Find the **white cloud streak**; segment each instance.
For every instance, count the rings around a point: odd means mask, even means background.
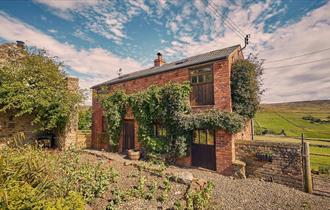
[[[119,68],[123,69],[126,74],[143,68],[140,63],[128,57],[124,58],[119,57],[108,51],[102,48],[83,49],[79,50],[69,43],[62,43],[50,36],[43,33],[35,28],[7,15],[6,13],[0,12],[0,22],[1,28],[0,33],[0,37],[5,40],[10,41],[21,40],[25,42],[29,45],[36,46],[36,47],[46,49],[49,54],[53,56],[56,56],[72,69],[77,72],[83,74],[80,84],[82,88],[87,88],[100,82],[116,77],[116,73]]]
[[[220,11],[223,6],[229,8],[228,16],[245,32],[251,34],[251,43],[245,51],[245,56],[251,52],[259,54],[259,58],[267,59],[265,65],[267,67],[287,65],[299,62],[310,61],[330,57],[329,51],[296,59],[283,62],[267,64],[267,60],[274,60],[326,48],[330,46],[326,45],[330,36],[330,2],[323,6],[311,12],[296,23],[291,24],[278,28],[279,23],[275,21],[272,32],[264,32],[265,22],[268,18],[287,11],[285,7],[277,8],[279,2],[269,1],[253,4],[249,7],[243,9],[241,5],[236,5],[228,4],[224,1],[220,1],[220,4],[216,2]],[[278,69],[265,69],[264,80],[264,88],[267,90],[261,100],[266,103],[305,100],[330,99],[330,74],[329,61],[323,62]],[[176,22],[178,30],[172,31],[177,41],[172,41],[170,46],[163,49],[166,55],[175,57],[190,56],[205,52],[214,50],[241,43],[242,45],[242,40],[230,29],[222,24],[223,20],[213,13],[205,4],[193,4],[196,8],[199,23],[203,28],[199,34],[189,33],[184,33],[184,19]],[[187,19],[192,18],[188,16]]]

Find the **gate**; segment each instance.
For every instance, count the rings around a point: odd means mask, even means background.
[[[304,179],[304,187],[306,192],[322,195],[329,196],[330,198],[330,152],[329,154],[330,147],[329,145],[317,144],[312,143],[304,142],[304,136],[303,133],[301,137],[302,143],[302,155],[303,159]]]

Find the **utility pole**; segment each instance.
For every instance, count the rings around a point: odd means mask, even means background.
[[[244,39],[244,47],[240,50],[242,51],[246,48],[249,43],[250,34],[247,34]]]

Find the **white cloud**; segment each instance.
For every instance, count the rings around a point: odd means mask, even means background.
[[[81,7],[94,5],[98,3],[100,1],[98,0],[86,0],[82,1],[78,0],[77,1],[71,0],[32,0],[35,2],[43,4],[62,11],[77,9],[81,8]]]
[[[330,44],[326,45],[330,36],[330,2],[320,8],[313,11],[296,23],[291,24],[278,28],[280,22],[275,22],[274,25],[266,25],[274,30],[270,33],[264,32],[265,20],[280,13],[286,12],[286,7],[278,8],[279,1],[269,1],[253,4],[247,8],[243,8],[239,5],[228,4],[224,1],[220,1],[218,9],[225,5],[230,10],[227,16],[245,32],[251,34],[250,44],[245,51],[246,56],[251,52],[260,52],[258,57],[272,60],[287,57],[330,47]],[[330,99],[329,93],[330,91],[330,61],[278,69],[265,69],[264,82],[265,94],[262,99],[265,102],[294,101],[299,100]],[[183,33],[184,23],[179,21],[175,22],[178,30],[174,31],[175,35],[177,41],[172,41],[170,46],[164,49],[165,55],[175,57],[190,56],[209,51],[226,47],[244,42],[227,26],[223,26],[222,19],[218,17],[205,5],[197,1],[194,5],[197,10],[196,14],[199,18],[199,25],[203,26],[201,33],[196,34],[192,33]],[[329,51],[313,55],[294,60],[289,60],[285,62],[265,64],[266,67],[285,65],[329,57]],[[167,26],[171,29],[171,25]]]
[[[59,32],[55,29],[49,29],[48,31],[51,33],[56,33]]]
[[[62,43],[50,36],[45,34],[33,27],[7,15],[6,13],[0,12],[0,22],[1,28],[0,33],[0,37],[5,40],[10,41],[21,40],[25,42],[29,45],[32,45],[41,48],[46,49],[51,56],[58,56],[60,60],[64,61],[64,63],[74,70],[85,75],[81,81],[81,88],[87,88],[100,82],[116,77],[116,73],[119,68],[123,69],[124,73],[132,72],[143,68],[140,63],[130,58],[121,58],[102,48],[83,49],[79,50],[68,43]]]
[[[84,30],[88,30],[93,32],[106,38],[113,41],[118,44],[121,44],[123,38],[127,38],[125,31],[125,24],[129,22],[133,17],[143,12],[149,14],[152,12],[148,5],[142,0],[128,1],[130,0],[121,1],[119,5],[114,1],[91,0],[81,1],[70,1],[62,0],[64,1],[54,0],[34,0],[34,2],[45,5],[50,8],[50,11],[54,14],[66,20],[73,21],[75,17],[79,17],[83,19],[84,25],[83,23]]]

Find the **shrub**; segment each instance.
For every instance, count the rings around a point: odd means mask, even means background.
[[[67,196],[64,198],[61,197],[56,200],[46,202],[45,207],[46,210],[84,210],[85,208],[85,202],[81,195],[79,193],[72,191],[73,192],[69,192]]]
[[[80,161],[79,154],[73,151],[68,151],[56,155],[47,152],[39,148],[28,145],[16,147],[12,144],[0,150],[0,209],[84,209],[85,202],[91,202],[94,198],[98,197],[107,190],[108,185],[114,182],[118,174],[111,168],[103,167],[99,164],[95,165],[87,162]]]
[[[82,196],[77,192],[68,192],[65,196],[61,192],[61,186],[57,186],[57,181],[62,179],[64,176],[55,176],[56,172],[54,166],[57,165],[56,159],[51,155],[40,149],[26,145],[15,148],[13,145],[9,145],[0,152],[0,208],[3,209],[73,209],[85,209],[85,202]]]
[[[118,176],[118,173],[111,168],[103,168],[100,163],[95,165],[87,162],[80,161],[79,154],[74,151],[66,151],[62,156],[59,161],[56,167],[58,167],[58,173],[62,178],[58,180],[57,185],[60,187],[63,194],[65,196],[71,191],[76,191],[80,193],[84,198],[86,202],[91,202],[93,198],[98,197],[107,190],[108,185],[114,182],[116,177]]]
[[[1,187],[0,192],[0,206],[4,209],[39,209],[44,206],[44,202],[46,195],[46,194],[37,188],[32,187],[30,184],[26,183],[21,183],[17,181],[12,180],[8,180],[5,184],[5,185]]]
[[[231,81],[231,91],[233,111],[246,118],[253,118],[255,114],[259,107],[260,101],[260,97],[264,91],[261,89],[262,81],[261,77],[263,73],[262,62],[259,62],[256,58],[252,58],[249,60],[239,60],[234,63],[232,68]]]
[[[213,189],[214,189],[214,184],[211,182],[207,182],[207,185],[202,190],[196,191],[189,191],[186,196],[186,207],[188,210],[201,209],[207,209],[209,206],[210,201],[211,201]]]
[[[79,114],[78,127],[79,130],[90,130],[92,125],[92,112],[90,108],[86,109],[81,108],[81,110],[79,110]]]

